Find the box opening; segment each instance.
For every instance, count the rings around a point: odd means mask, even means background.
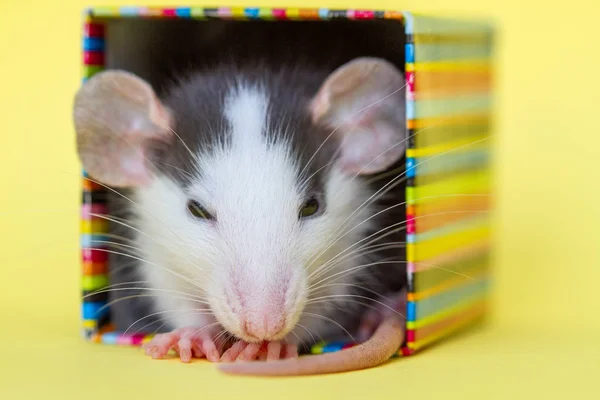
[[[392,63],[403,73],[405,68],[405,27],[401,20],[353,20],[345,19],[323,20],[287,20],[281,21],[213,19],[203,20],[177,19],[142,19],[118,18],[104,21],[104,69],[118,69],[134,73],[151,84],[156,92],[160,95],[170,80],[189,71],[213,66],[223,62],[262,58],[279,59],[284,63],[301,46],[306,47],[309,42],[314,43],[309,50],[301,49],[308,55],[310,62],[328,64],[332,53],[338,49],[340,43],[347,43],[343,50],[343,56],[337,56],[333,69],[352,59],[365,56],[382,58]],[[109,304],[98,320],[97,329],[106,338],[116,334],[122,342],[126,340],[124,336],[138,339],[165,331],[164,319],[148,310],[148,317],[140,322],[128,317],[130,308],[147,306],[147,300],[139,297],[144,291],[134,289],[137,285],[127,283],[138,281],[132,262],[118,253],[127,252],[126,248],[107,254],[108,279],[107,284],[120,289],[97,295],[96,301]],[[131,216],[123,213],[124,199],[108,190],[106,194],[107,214],[116,221],[126,220]],[[113,241],[120,241],[114,238],[130,236],[119,222],[108,221],[107,235]],[[132,279],[123,280],[123,274],[113,274],[115,268],[130,270]],[[129,191],[118,190],[129,198]]]

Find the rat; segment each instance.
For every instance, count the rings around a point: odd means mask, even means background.
[[[407,136],[404,106],[404,74],[388,61],[373,57],[357,57],[335,68],[316,65],[228,64],[193,71],[178,79],[160,97],[146,80],[122,69],[99,72],[82,85],[75,98],[73,114],[79,158],[89,176],[117,192],[127,190],[130,216],[126,224],[118,219],[109,219],[132,230],[131,249],[135,250],[136,270],[152,299],[151,314],[170,315],[166,331],[157,335],[145,346],[148,355],[163,359],[174,348],[185,363],[197,356],[217,363],[220,370],[232,374],[267,375],[296,375],[341,372],[376,366],[386,361],[403,345],[407,282],[402,225],[404,216],[404,187],[398,179],[403,170]],[[297,352],[321,340],[345,340],[351,337],[361,343],[336,353],[299,357]]]

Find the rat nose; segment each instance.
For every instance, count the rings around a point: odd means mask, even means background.
[[[283,313],[276,313],[270,312],[268,313],[263,313],[250,315],[243,321],[242,326],[244,333],[260,340],[270,340],[281,332],[285,325],[285,318]]]

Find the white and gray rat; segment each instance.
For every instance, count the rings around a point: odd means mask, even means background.
[[[360,57],[333,69],[317,66],[225,65],[192,72],[159,97],[148,83],[132,73],[116,70],[101,71],[82,86],[75,99],[74,118],[80,159],[90,176],[111,188],[129,190],[131,218],[126,225],[134,230],[132,248],[140,261],[135,269],[152,298],[147,314],[168,315],[167,332],[157,335],[147,346],[147,353],[159,359],[175,348],[184,362],[200,356],[219,363],[219,369],[233,374],[292,375],[347,371],[379,365],[393,355],[403,342],[406,277],[403,246],[404,186],[397,184],[398,174],[383,173],[402,167],[406,144],[404,75],[390,63],[380,58]],[[334,353],[297,358],[297,349],[306,348],[320,339],[333,340],[362,336],[370,321],[380,324],[371,338],[360,345]],[[225,332],[233,341],[231,347],[219,348],[218,337]],[[236,360],[261,360],[247,363],[225,363]]]

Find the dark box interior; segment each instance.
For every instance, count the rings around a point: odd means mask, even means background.
[[[149,81],[159,92],[167,79],[195,68],[213,65],[219,62],[243,62],[248,59],[264,59],[282,63],[298,59],[299,54],[321,64],[333,64],[337,66],[356,57],[367,56],[384,58],[396,65],[400,70],[404,72],[404,24],[394,20],[378,20],[358,21],[344,20],[318,21],[210,20],[120,19],[108,21],[106,32],[106,68],[128,70]]]
[[[383,58],[393,63],[401,71],[405,71],[405,39],[404,24],[395,20],[381,20],[355,21],[342,19],[325,21],[274,21],[254,20],[250,21],[211,19],[207,20],[131,19],[114,19],[106,21],[105,40],[105,68],[127,70],[148,81],[160,96],[169,80],[195,69],[213,66],[223,62],[240,62],[263,59],[275,64],[296,63],[300,58],[335,68],[357,57],[366,56]],[[151,296],[143,297],[144,291],[126,288],[140,285],[131,284],[109,293],[110,311],[99,324],[112,322],[118,331],[153,333],[164,331],[164,324],[159,315],[136,322],[129,313],[132,307],[144,309],[146,316],[153,313],[148,306]],[[139,282],[132,259],[114,254],[109,255],[110,284],[124,285],[128,282]],[[123,213],[124,208],[123,198],[109,194],[108,199],[109,212],[112,216],[127,220],[131,217]],[[131,237],[132,232],[119,224],[110,222],[109,234],[124,237]],[[113,272],[118,264],[120,271],[119,275]]]

